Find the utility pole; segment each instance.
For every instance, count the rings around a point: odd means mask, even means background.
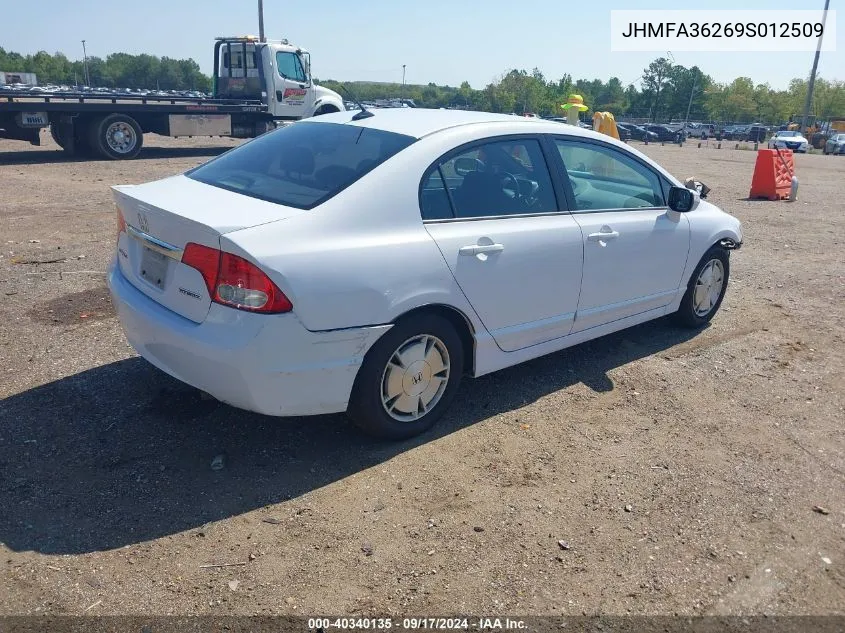
[[[807,94],[803,114],[801,128],[801,133],[806,134],[809,112],[811,108],[815,81],[819,61],[829,4],[829,0],[825,0],[825,4],[822,21],[822,32],[819,37],[809,80]]]
[[[259,30],[259,37],[261,43],[266,42],[264,27],[264,21],[263,0],[258,0],[258,8]]]
[[[88,66],[86,46],[86,39],[81,40],[83,48],[84,72],[86,83],[89,87],[91,84],[89,71]]]
[[[692,89],[690,95],[690,97],[685,119],[685,126],[689,120],[690,111],[696,88],[696,83],[694,79]]]
[[[403,64],[402,67],[403,71],[402,80],[402,98],[405,98],[406,93],[405,88],[406,65],[407,64]]]

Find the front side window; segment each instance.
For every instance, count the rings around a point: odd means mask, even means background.
[[[555,212],[558,208],[549,172],[539,142],[535,139],[510,139],[476,145],[465,151],[450,155],[432,168],[424,179],[421,191],[421,208],[423,219],[472,218]]]
[[[198,181],[248,196],[302,209],[310,209],[324,202],[355,182],[367,173],[413,143],[416,139],[406,135],[352,125],[325,123],[298,122],[252,140],[188,172],[187,176]]]
[[[301,60],[297,54],[289,52],[277,52],[276,57],[277,70],[280,76],[287,79],[303,83],[307,81],[306,75],[302,65]]]
[[[620,151],[608,146],[571,140],[555,139],[555,143],[563,163],[572,188],[576,211],[654,207],[666,206],[659,177],[652,170]]]

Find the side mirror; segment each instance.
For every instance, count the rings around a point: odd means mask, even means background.
[[[457,175],[462,176],[466,176],[468,173],[476,171],[483,171],[484,166],[482,162],[475,158],[469,157],[461,157],[456,159],[454,166],[454,169]]]
[[[678,212],[687,212],[691,211],[697,207],[700,199],[699,193],[695,190],[679,186],[672,186],[669,192],[668,207],[672,210]]]

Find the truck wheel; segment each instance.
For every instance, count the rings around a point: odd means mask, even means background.
[[[67,138],[67,127],[63,130],[62,126],[55,124],[50,124],[50,130],[51,136],[67,155],[89,157],[94,157],[97,153],[89,146],[88,137],[85,133],[85,128],[78,125],[72,127],[73,142],[68,142],[72,139]]]
[[[50,124],[50,130],[51,136],[55,143],[58,145],[66,152],[68,151],[67,146],[67,141],[61,133],[58,128],[55,124]]]
[[[103,157],[114,160],[129,159],[136,157],[140,151],[143,143],[143,133],[139,125],[132,117],[121,114],[113,114],[92,122],[89,129],[89,142],[92,148],[99,152]]]

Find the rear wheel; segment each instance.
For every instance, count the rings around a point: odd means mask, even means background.
[[[52,138],[57,145],[67,152],[68,144],[67,140],[64,136],[60,131],[58,125],[54,123],[51,123],[50,128],[50,133]]]
[[[50,126],[50,134],[56,144],[59,145],[66,154],[74,156],[88,157],[92,158],[97,156],[98,152],[93,149],[89,142],[88,126],[83,123],[78,123],[68,126],[64,126],[54,121]],[[68,138],[68,134],[71,134],[73,138]]]
[[[113,114],[94,121],[90,125],[88,139],[90,146],[100,153],[103,157],[115,160],[135,158],[140,151],[143,143],[143,133],[139,125],[132,117],[121,114]]]
[[[722,302],[727,288],[729,276],[729,256],[726,250],[718,246],[713,246],[704,256],[694,271],[686,292],[675,315],[677,320],[682,324],[692,328],[698,328],[703,326],[711,320],[718,310]]]
[[[462,341],[454,326],[447,319],[435,314],[418,314],[401,320],[392,328],[370,349],[356,378],[347,413],[360,428],[369,434],[388,439],[405,439],[427,431],[442,416],[454,397],[462,375],[464,362]]]

